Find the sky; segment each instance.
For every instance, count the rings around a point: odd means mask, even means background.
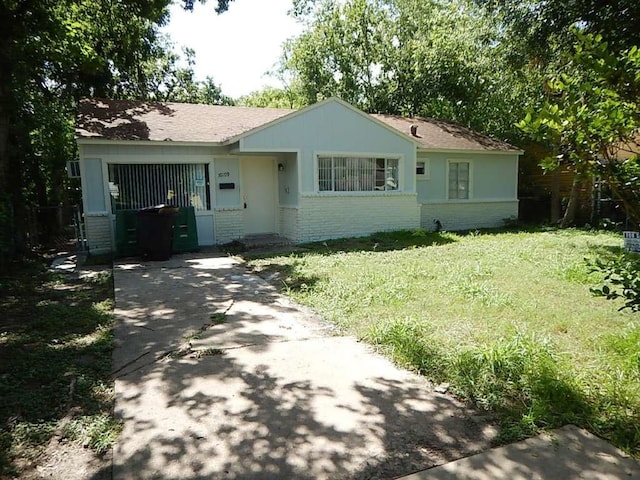
[[[220,15],[214,13],[215,1],[209,0],[205,5],[195,2],[194,12],[186,12],[178,5],[172,5],[169,24],[162,28],[163,32],[170,35],[179,53],[184,46],[194,49],[196,54],[195,74],[197,80],[203,80],[207,76],[213,77],[215,83],[221,86],[223,94],[235,98],[266,86],[280,86],[277,79],[265,76],[265,72],[271,69],[277,61],[281,53],[281,45],[287,39],[301,32],[302,26],[286,15],[291,6],[292,0],[235,0],[231,2],[228,11]]]

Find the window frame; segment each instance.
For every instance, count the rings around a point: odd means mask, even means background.
[[[416,159],[416,166],[415,173],[416,179],[421,180],[426,180],[430,178],[430,157],[421,157],[417,156]],[[424,173],[419,174],[417,170],[419,162],[424,164]]]
[[[403,164],[404,158],[402,155],[385,153],[384,154],[370,153],[328,152],[320,151],[322,152],[314,152],[314,185],[316,193],[322,195],[386,195],[403,192],[402,187]],[[381,190],[375,189],[375,173],[378,165],[374,165],[374,189],[370,190],[335,190],[335,159],[350,159],[348,158],[367,159],[374,160],[377,164],[377,160],[381,159],[385,159],[385,170],[389,169],[388,161],[392,160],[397,162],[397,169],[396,176],[397,186],[394,190],[385,188]],[[332,158],[331,172],[332,190],[320,190],[320,158]]]
[[[463,158],[456,158],[454,159],[447,159],[445,186],[446,190],[447,200],[455,202],[466,202],[473,199],[473,162],[471,159]],[[450,182],[450,173],[452,164],[458,164],[461,163],[466,163],[468,166],[467,177],[467,198],[451,197]],[[457,192],[461,191],[458,184]]]

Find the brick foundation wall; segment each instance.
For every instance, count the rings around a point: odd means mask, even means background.
[[[280,226],[279,231],[280,235],[294,242],[296,241],[298,228],[298,220],[299,216],[298,207],[285,206],[281,206],[279,210],[279,222]]]
[[[441,221],[443,230],[453,231],[480,228],[504,227],[504,219],[518,216],[518,200],[511,201],[482,202],[436,203],[424,204],[420,205],[421,213],[421,227],[431,231],[435,228],[434,219]]]
[[[405,229],[420,228],[420,214],[415,194],[367,194],[330,196],[326,195],[314,195],[302,196],[300,200],[295,237],[291,239],[297,243],[354,236],[362,236],[381,231],[389,231]]]
[[[214,218],[214,222],[215,240],[216,244],[223,244],[242,238],[244,235],[243,218],[243,211],[239,208],[221,208],[215,209]]]
[[[113,251],[111,228],[111,218],[107,215],[97,215],[85,214],[84,221],[87,241],[90,253],[104,253]]]

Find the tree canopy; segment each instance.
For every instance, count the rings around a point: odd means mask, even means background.
[[[483,9],[468,1],[423,2],[412,0],[347,0],[343,2],[298,0],[294,5],[294,12],[307,27],[304,33],[286,45],[282,64],[297,82],[305,103],[312,103],[327,96],[337,95],[367,111],[446,118],[502,138],[517,138],[522,135],[514,126],[529,105],[541,102],[534,85],[541,80],[541,73],[535,69],[514,69],[507,63],[508,41],[494,18]]]
[[[518,126],[539,141],[547,143],[553,155],[545,159],[543,165],[551,170],[561,163],[569,164],[575,172],[578,183],[584,176],[595,176],[605,183],[622,203],[627,214],[636,225],[640,225],[640,164],[637,156],[640,150],[638,133],[640,129],[640,51],[637,46],[618,52],[612,51],[601,35],[585,34],[578,30],[573,30],[577,40],[574,52],[560,70],[548,82],[549,98],[539,110],[529,112]],[[564,225],[568,224],[571,219],[565,215]],[[572,212],[569,207],[566,212],[571,216]]]
[[[525,61],[533,59],[539,61],[554,62],[559,50],[570,51],[575,40],[570,31],[571,27],[576,26],[586,33],[601,34],[613,49],[629,48],[640,43],[640,3],[634,0],[618,0],[614,2],[604,2],[600,0],[569,0],[557,1],[535,0],[475,0],[476,4],[496,15],[507,32],[511,41],[512,57]]]

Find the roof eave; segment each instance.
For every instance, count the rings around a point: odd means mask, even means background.
[[[445,153],[468,154],[487,154],[510,155],[523,155],[525,151],[521,150],[493,149],[458,149],[438,147],[424,147],[418,146],[418,152],[435,153]]]
[[[166,146],[170,145],[175,146],[192,146],[215,147],[223,147],[229,144],[225,141],[220,142],[202,141],[181,141],[165,140],[161,141],[155,140],[131,139],[127,140],[121,139],[110,139],[99,137],[76,137],[76,143],[83,145],[139,145],[142,143],[146,145],[162,146]]]

